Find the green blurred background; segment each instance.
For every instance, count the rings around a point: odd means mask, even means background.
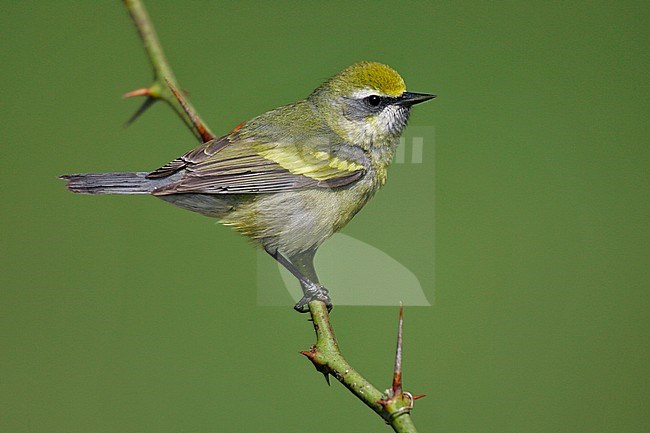
[[[178,78],[212,128],[219,132],[268,109],[304,97],[326,77],[355,61],[369,59],[386,62],[401,72],[411,90],[440,94],[437,100],[416,108],[410,128],[435,128],[435,140],[427,139],[422,164],[394,165],[387,185],[344,231],[391,255],[418,275],[433,306],[406,309],[405,387],[429,396],[417,403],[413,416],[421,432],[649,432],[649,196],[650,4],[646,2],[328,2],[235,3],[200,1],[150,1],[148,7]],[[388,431],[379,419],[336,382],[330,388],[299,353],[314,341],[311,325],[288,307],[261,307],[256,303],[255,252],[241,237],[207,219],[147,197],[85,197],[69,194],[55,176],[68,172],[153,169],[192,147],[195,140],[167,107],[158,104],[130,129],[121,126],[141,101],[121,101],[121,93],[148,84],[152,73],[131,23],[120,2],[3,2],[0,16],[2,104],[0,330],[0,432],[355,432]],[[396,307],[338,307],[332,317],[344,353],[378,388],[389,386],[397,315]]]

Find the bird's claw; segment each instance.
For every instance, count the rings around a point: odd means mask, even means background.
[[[314,300],[318,300],[324,302],[329,312],[332,308],[332,303],[326,288],[320,285],[313,283],[308,284],[302,284],[304,295],[293,308],[300,313],[305,313],[309,312],[308,303]]]

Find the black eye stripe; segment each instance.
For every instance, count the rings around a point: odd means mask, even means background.
[[[398,99],[393,97],[374,95],[370,95],[362,99],[364,103],[371,108],[383,108],[387,106],[395,103]]]

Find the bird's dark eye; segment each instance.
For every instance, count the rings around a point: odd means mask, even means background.
[[[365,100],[368,105],[375,107],[379,106],[381,102],[381,98],[377,95],[371,95],[367,97],[366,96]]]

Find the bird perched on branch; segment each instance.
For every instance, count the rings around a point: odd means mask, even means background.
[[[267,112],[239,126],[223,137],[206,142],[154,171],[75,174],[61,176],[70,191],[86,194],[146,194],[153,195],[182,208],[216,218],[258,243],[300,281],[305,296],[293,307],[302,312],[308,311],[308,302],[319,299],[331,307],[328,291],[320,284],[313,263],[314,254],[324,241],[347,224],[385,182],[388,168],[413,105],[432,99],[436,95],[407,92],[404,82],[398,73],[386,65],[373,62],[359,62],[327,80],[305,99]]]

